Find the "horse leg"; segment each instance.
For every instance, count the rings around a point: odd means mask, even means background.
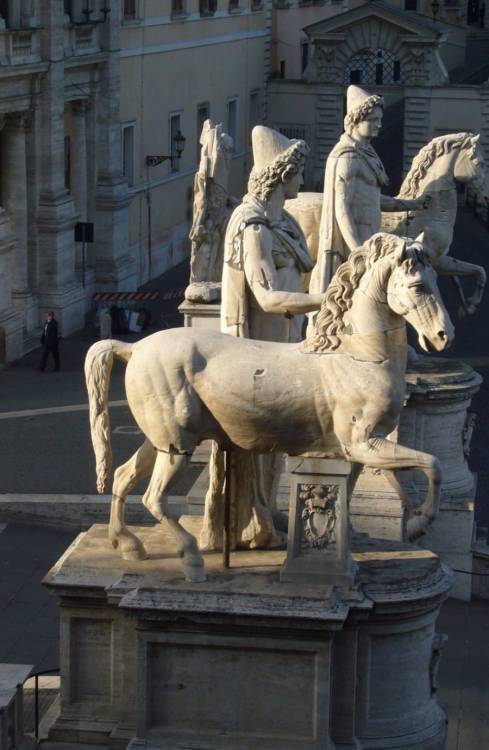
[[[130,560],[146,559],[146,553],[143,545],[139,538],[128,529],[124,520],[124,511],[125,499],[140,480],[151,474],[156,458],[156,452],[153,445],[146,439],[143,444],[126,463],[117,468],[114,474],[110,520],[108,534],[113,547],[120,548],[123,559]]]
[[[159,451],[157,454],[154,467],[149,485],[143,498],[143,503],[156,519],[161,522],[165,519],[172,531],[176,539],[178,552],[181,557],[186,580],[192,582],[201,582],[206,579],[203,559],[199,552],[197,542],[194,536],[185,530],[178,520],[168,516],[167,497],[168,492],[175,483],[179,476],[187,467],[189,459],[188,454],[170,454]]]
[[[438,274],[443,275],[448,275],[453,277],[466,276],[473,276],[476,281],[476,289],[473,295],[466,299],[459,281],[454,279],[455,285],[462,303],[462,307],[460,313],[467,314],[473,314],[481,301],[486,282],[486,272],[482,266],[457,259],[447,255],[439,257],[433,264]]]
[[[346,457],[350,460],[357,461],[374,468],[394,471],[404,469],[417,469],[423,472],[428,480],[428,490],[424,503],[415,511],[416,515],[409,519],[407,526],[408,537],[413,540],[425,533],[428,526],[436,517],[438,510],[441,480],[441,468],[438,459],[433,455],[412,449],[381,437],[372,437],[360,442],[351,444],[344,447]],[[400,498],[405,500],[404,492]]]

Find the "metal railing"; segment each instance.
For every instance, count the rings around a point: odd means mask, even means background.
[[[39,677],[48,675],[53,674],[60,674],[60,667],[54,669],[48,670],[40,670],[30,675],[28,679],[34,678],[34,730],[35,738],[38,739],[39,735]]]

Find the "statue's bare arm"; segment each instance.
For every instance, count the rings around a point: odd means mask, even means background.
[[[344,240],[349,247],[350,251],[354,251],[362,245],[362,239],[357,229],[354,218],[355,214],[354,210],[356,194],[356,183],[359,178],[358,167],[358,158],[349,156],[344,156],[339,159],[336,167],[335,184],[335,216]]]
[[[247,227],[244,231],[244,269],[247,281],[260,307],[266,312],[280,314],[298,315],[320,309],[323,297],[321,294],[309,294],[277,290],[278,285],[276,272],[272,257],[272,235],[269,229],[262,225],[254,224]]]
[[[423,195],[415,199],[411,199],[394,197],[381,194],[381,210],[385,212],[398,212],[425,209],[429,207],[430,199],[428,196]]]

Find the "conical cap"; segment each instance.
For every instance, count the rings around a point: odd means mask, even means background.
[[[354,85],[350,85],[347,90],[347,115],[356,110],[364,104],[372,95],[360,87]]]
[[[252,146],[254,162],[254,167],[258,172],[270,165],[277,157],[297,141],[289,139],[277,131],[264,126],[258,125],[253,128],[252,133]]]

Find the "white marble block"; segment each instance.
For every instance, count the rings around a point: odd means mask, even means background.
[[[348,484],[351,468],[350,462],[322,457],[289,457],[288,461],[291,483],[287,556],[281,575],[281,581],[317,582],[350,586],[354,581],[357,570],[351,555],[350,526],[348,512],[349,497]]]

